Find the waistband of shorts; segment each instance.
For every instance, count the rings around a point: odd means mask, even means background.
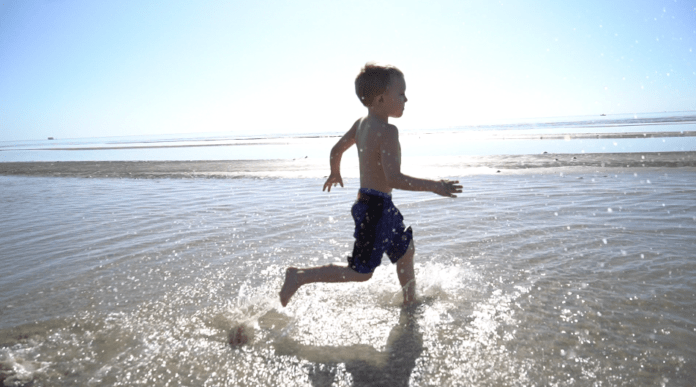
[[[367,188],[360,188],[358,194],[358,198],[362,195],[376,196],[382,198],[391,200],[392,197],[390,193],[384,193],[384,192],[373,189]]]

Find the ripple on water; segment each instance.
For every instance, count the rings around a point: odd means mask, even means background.
[[[318,179],[236,180],[232,181],[24,179],[2,187],[11,216],[1,220],[4,255],[15,269],[0,280],[3,313],[0,317],[0,373],[6,385],[69,385],[313,385],[333,380],[336,385],[362,385],[368,380],[410,381],[411,385],[688,385],[694,377],[696,263],[690,258],[696,244],[693,174],[665,175],[655,173],[648,176],[619,175],[605,176],[481,176],[466,178],[467,193],[455,201],[417,193],[395,193],[395,200],[414,229],[417,249],[416,270],[421,303],[411,311],[400,309],[401,294],[392,264],[380,266],[370,282],[362,284],[318,284],[301,288],[286,309],[278,306],[277,294],[286,265],[305,266],[343,261],[351,249],[352,223],[349,210],[356,193],[347,189],[321,195]],[[249,344],[234,348],[228,345],[229,330],[243,323],[255,333]]]

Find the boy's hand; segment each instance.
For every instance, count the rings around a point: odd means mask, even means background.
[[[328,192],[330,192],[332,186],[337,186],[335,185],[340,184],[342,188],[343,187],[343,183],[342,178],[340,174],[334,174],[332,173],[328,178],[323,187],[322,191],[324,191],[328,189]]]
[[[455,193],[462,193],[462,186],[458,185],[459,181],[441,180],[437,186],[437,189],[433,192],[439,195],[449,197],[456,197]]]

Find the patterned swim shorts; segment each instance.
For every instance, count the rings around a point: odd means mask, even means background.
[[[355,230],[354,234],[355,240],[352,256],[348,257],[349,266],[354,270],[360,273],[371,273],[381,262],[382,257],[385,251],[392,263],[396,263],[406,252],[413,237],[411,227],[406,229],[403,222],[403,217],[391,200],[391,195],[373,189],[361,188],[358,194],[358,198],[352,207],[352,215],[355,222]]]

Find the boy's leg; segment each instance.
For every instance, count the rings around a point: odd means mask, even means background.
[[[279,294],[282,306],[286,306],[290,299],[299,288],[303,285],[316,282],[361,282],[369,280],[372,276],[372,273],[363,274],[357,272],[346,266],[330,265],[325,266],[300,269],[292,267],[287,269],[284,283]]]
[[[412,304],[415,300],[415,291],[416,285],[415,278],[414,265],[415,245],[412,239],[406,252],[397,262],[397,273],[400,284],[401,284],[404,298],[404,305]]]

